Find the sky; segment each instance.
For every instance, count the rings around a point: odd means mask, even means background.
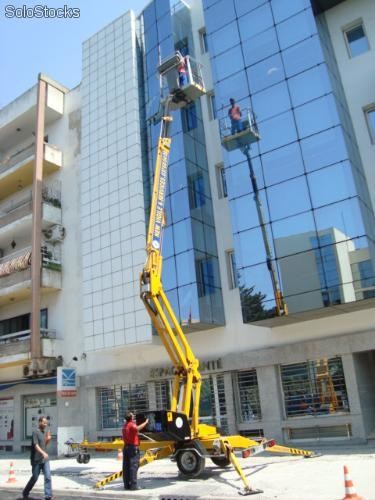
[[[131,8],[137,15],[151,0],[0,0],[0,109],[34,85],[40,72],[45,74],[68,88],[72,88],[80,83],[81,75],[82,42]],[[65,11],[66,15],[75,13],[67,9],[79,9],[79,17],[73,18],[36,18],[14,17],[18,15],[24,15],[27,9],[29,14],[33,13],[35,6],[46,6],[48,9],[37,9],[37,13],[42,12],[54,13],[53,9],[67,7]],[[63,15],[64,11],[58,11]]]

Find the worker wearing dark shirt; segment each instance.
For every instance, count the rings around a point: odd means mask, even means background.
[[[44,490],[45,500],[53,500],[52,491],[51,473],[50,471],[49,456],[46,450],[48,444],[51,439],[51,435],[49,431],[47,433],[46,429],[48,425],[48,421],[45,417],[41,416],[38,421],[38,428],[32,433],[31,454],[32,475],[23,491],[23,499],[28,499],[30,491],[31,491],[38,479],[41,471],[44,473]]]
[[[126,415],[122,432],[124,444],[123,457],[123,473],[124,489],[129,490],[136,490],[140,488],[137,485],[137,474],[139,466],[139,436],[138,431],[142,430],[148,423],[148,419],[144,422],[137,426],[135,422],[135,415],[131,412]]]

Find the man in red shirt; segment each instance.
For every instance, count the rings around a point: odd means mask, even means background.
[[[139,436],[138,431],[142,430],[148,423],[148,419],[137,427],[135,420],[135,415],[130,412],[125,417],[125,422],[122,430],[122,434],[124,443],[123,458],[123,473],[124,489],[129,490],[136,490],[140,488],[137,485],[137,473],[139,466]]]
[[[230,104],[231,106],[228,111],[228,114],[231,121],[231,135],[235,135],[234,134],[242,131],[242,125],[241,120],[242,114],[240,108],[240,107],[235,101],[233,98],[230,98]]]

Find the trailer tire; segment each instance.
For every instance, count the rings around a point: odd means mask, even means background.
[[[83,456],[82,454],[78,454],[77,458],[77,462],[80,464],[84,463],[83,462]]]
[[[204,471],[205,467],[205,458],[200,455],[196,450],[189,448],[189,449],[181,449],[176,458],[178,468],[181,474],[189,478],[193,478],[197,477]]]
[[[90,454],[84,454],[83,456],[83,460],[82,460],[84,464],[85,464],[89,463],[91,456],[90,458]]]
[[[231,463],[229,458],[225,457],[210,457],[213,463],[217,466],[221,468],[223,468],[228,467]]]

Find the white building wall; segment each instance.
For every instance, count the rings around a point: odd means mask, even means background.
[[[142,174],[136,43],[134,13],[128,12],[83,43],[82,116],[81,210],[81,239],[83,294],[83,316],[84,348],[86,352],[151,340],[150,322],[139,297],[139,273],[145,258],[145,219]],[[95,358],[90,358],[96,366]]]
[[[340,74],[355,132],[368,184],[373,205],[375,209],[375,171],[373,167],[375,162],[375,145],[371,143],[371,139],[368,130],[364,110],[370,105],[375,105],[374,66],[375,34],[375,2],[371,0],[348,0],[328,10],[325,14]],[[349,24],[362,19],[370,47],[369,51],[353,58],[349,56],[343,31]]]

